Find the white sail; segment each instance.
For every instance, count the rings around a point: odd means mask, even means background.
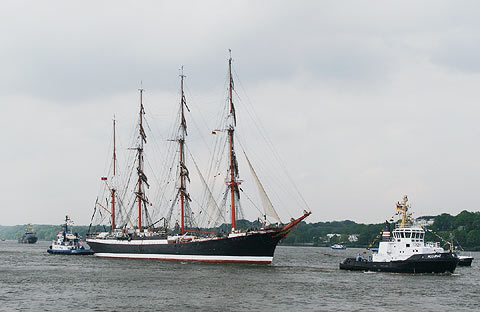
[[[247,161],[253,176],[254,176],[262,203],[264,210],[265,215],[270,217],[279,222],[281,222],[281,221],[270,200],[264,189],[264,188],[259,179],[254,169],[245,152],[244,153]]]
[[[192,155],[188,149],[188,151],[192,159],[199,176],[206,191],[207,197],[207,214],[209,217],[208,226],[210,226],[212,222],[216,223],[214,222],[220,221],[225,223],[226,221],[221,209],[218,206],[205,180]]]

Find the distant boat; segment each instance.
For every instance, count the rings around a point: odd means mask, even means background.
[[[73,234],[68,229],[68,224],[71,222],[69,217],[66,216],[64,224],[63,229],[57,236],[57,240],[52,242],[51,246],[47,250],[48,253],[53,254],[78,255],[89,255],[94,254],[94,251],[86,247],[81,240],[77,233]]]
[[[458,255],[457,256],[459,260],[458,266],[471,266],[472,262],[474,258],[472,256]]]
[[[18,243],[29,244],[34,244],[37,242],[38,238],[36,232],[32,229],[30,224],[28,224],[27,227],[26,231],[22,236],[18,238]]]
[[[335,244],[331,246],[331,249],[336,250],[344,250],[347,248],[344,245],[340,244]]]
[[[450,241],[445,243],[451,244],[450,245],[450,251],[456,255],[459,260],[458,265],[459,266],[471,266],[472,262],[474,258],[470,255],[471,256],[464,255],[464,250],[460,245],[453,235],[454,234],[450,233]],[[456,241],[458,245],[455,245],[454,241]]]

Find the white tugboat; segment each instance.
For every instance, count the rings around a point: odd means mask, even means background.
[[[77,234],[73,235],[71,231],[68,231],[68,225],[70,222],[70,217],[66,216],[63,228],[61,232],[57,234],[57,240],[52,242],[51,246],[47,250],[48,253],[53,254],[81,255],[89,255],[94,254],[94,251],[88,248],[87,249]]]
[[[397,211],[401,218],[400,222],[393,231],[391,236],[389,231],[384,231],[382,235],[382,240],[379,244],[378,252],[366,258],[363,255],[356,258],[346,258],[340,265],[340,269],[347,270],[374,271],[378,271],[402,273],[443,273],[448,272],[453,273],[459,261],[458,257],[453,253],[449,251],[445,251],[438,243],[424,243],[425,231],[420,225],[414,224],[411,217],[411,213],[408,213],[409,206],[406,194],[403,199],[402,203],[397,203]]]

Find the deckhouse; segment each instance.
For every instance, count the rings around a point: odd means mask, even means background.
[[[391,237],[387,238],[384,235],[384,241],[380,242],[378,252],[372,255],[372,261],[386,262],[400,260],[404,260],[416,254],[437,253],[441,253],[445,250],[437,243],[424,243],[425,231],[419,225],[399,225],[392,233]]]

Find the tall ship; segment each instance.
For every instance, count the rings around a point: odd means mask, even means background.
[[[175,146],[173,163],[168,165],[166,171],[170,172],[174,167],[175,188],[170,197],[164,192],[158,197],[161,203],[167,203],[164,216],[158,215],[152,209],[153,204],[146,194],[151,182],[146,176],[144,153],[147,140],[145,128],[145,111],[143,103],[143,89],[140,89],[140,104],[136,146],[130,149],[136,152],[134,173],[136,180],[133,188],[129,189],[121,185],[116,163],[115,138],[115,120],[114,125],[113,171],[110,177],[102,177],[110,199],[102,204],[97,199],[93,220],[96,214],[111,222],[109,228],[103,224],[104,230],[89,234],[86,240],[98,257],[166,260],[171,261],[195,261],[209,263],[239,263],[268,264],[272,262],[277,244],[294,230],[299,223],[312,213],[305,209],[298,218],[291,218],[288,223],[282,223],[255,170],[243,147],[244,162],[250,170],[253,181],[257,188],[263,210],[260,217],[246,228],[241,224],[245,222],[239,194],[244,191],[239,185],[244,182],[239,178],[239,162],[236,151],[236,132],[237,120],[233,97],[235,91],[232,73],[232,60],[231,55],[228,62],[228,90],[227,111],[221,128],[214,130],[212,134],[224,135],[224,142],[215,146],[223,148],[225,170],[223,176],[225,187],[220,200],[224,205],[219,205],[186,144],[187,138],[187,125],[185,110],[190,111],[185,99],[183,67],[180,76],[180,98],[179,112],[173,138],[168,141]],[[189,158],[199,175],[197,179],[203,188],[203,200],[206,204],[205,209],[194,211],[191,206],[192,198],[189,190],[190,172],[187,166]],[[202,227],[194,223],[199,220],[207,220]],[[133,201],[125,198],[128,193],[133,194]],[[218,223],[218,227],[211,227]]]
[[[25,232],[22,236],[18,238],[18,243],[29,244],[34,244],[37,242],[38,238],[37,233],[31,228],[31,224],[28,224]]]
[[[427,243],[424,241],[425,237],[425,230],[419,224],[415,224],[409,212],[408,197],[405,195],[402,202],[397,202],[397,214],[401,217],[392,233],[388,229],[382,233],[382,240],[379,244],[378,251],[368,256],[362,254],[354,258],[347,258],[339,265],[341,270],[372,271],[376,271],[402,273],[444,273],[448,272],[453,273],[459,261],[458,257],[453,252],[444,250],[439,243]]]

